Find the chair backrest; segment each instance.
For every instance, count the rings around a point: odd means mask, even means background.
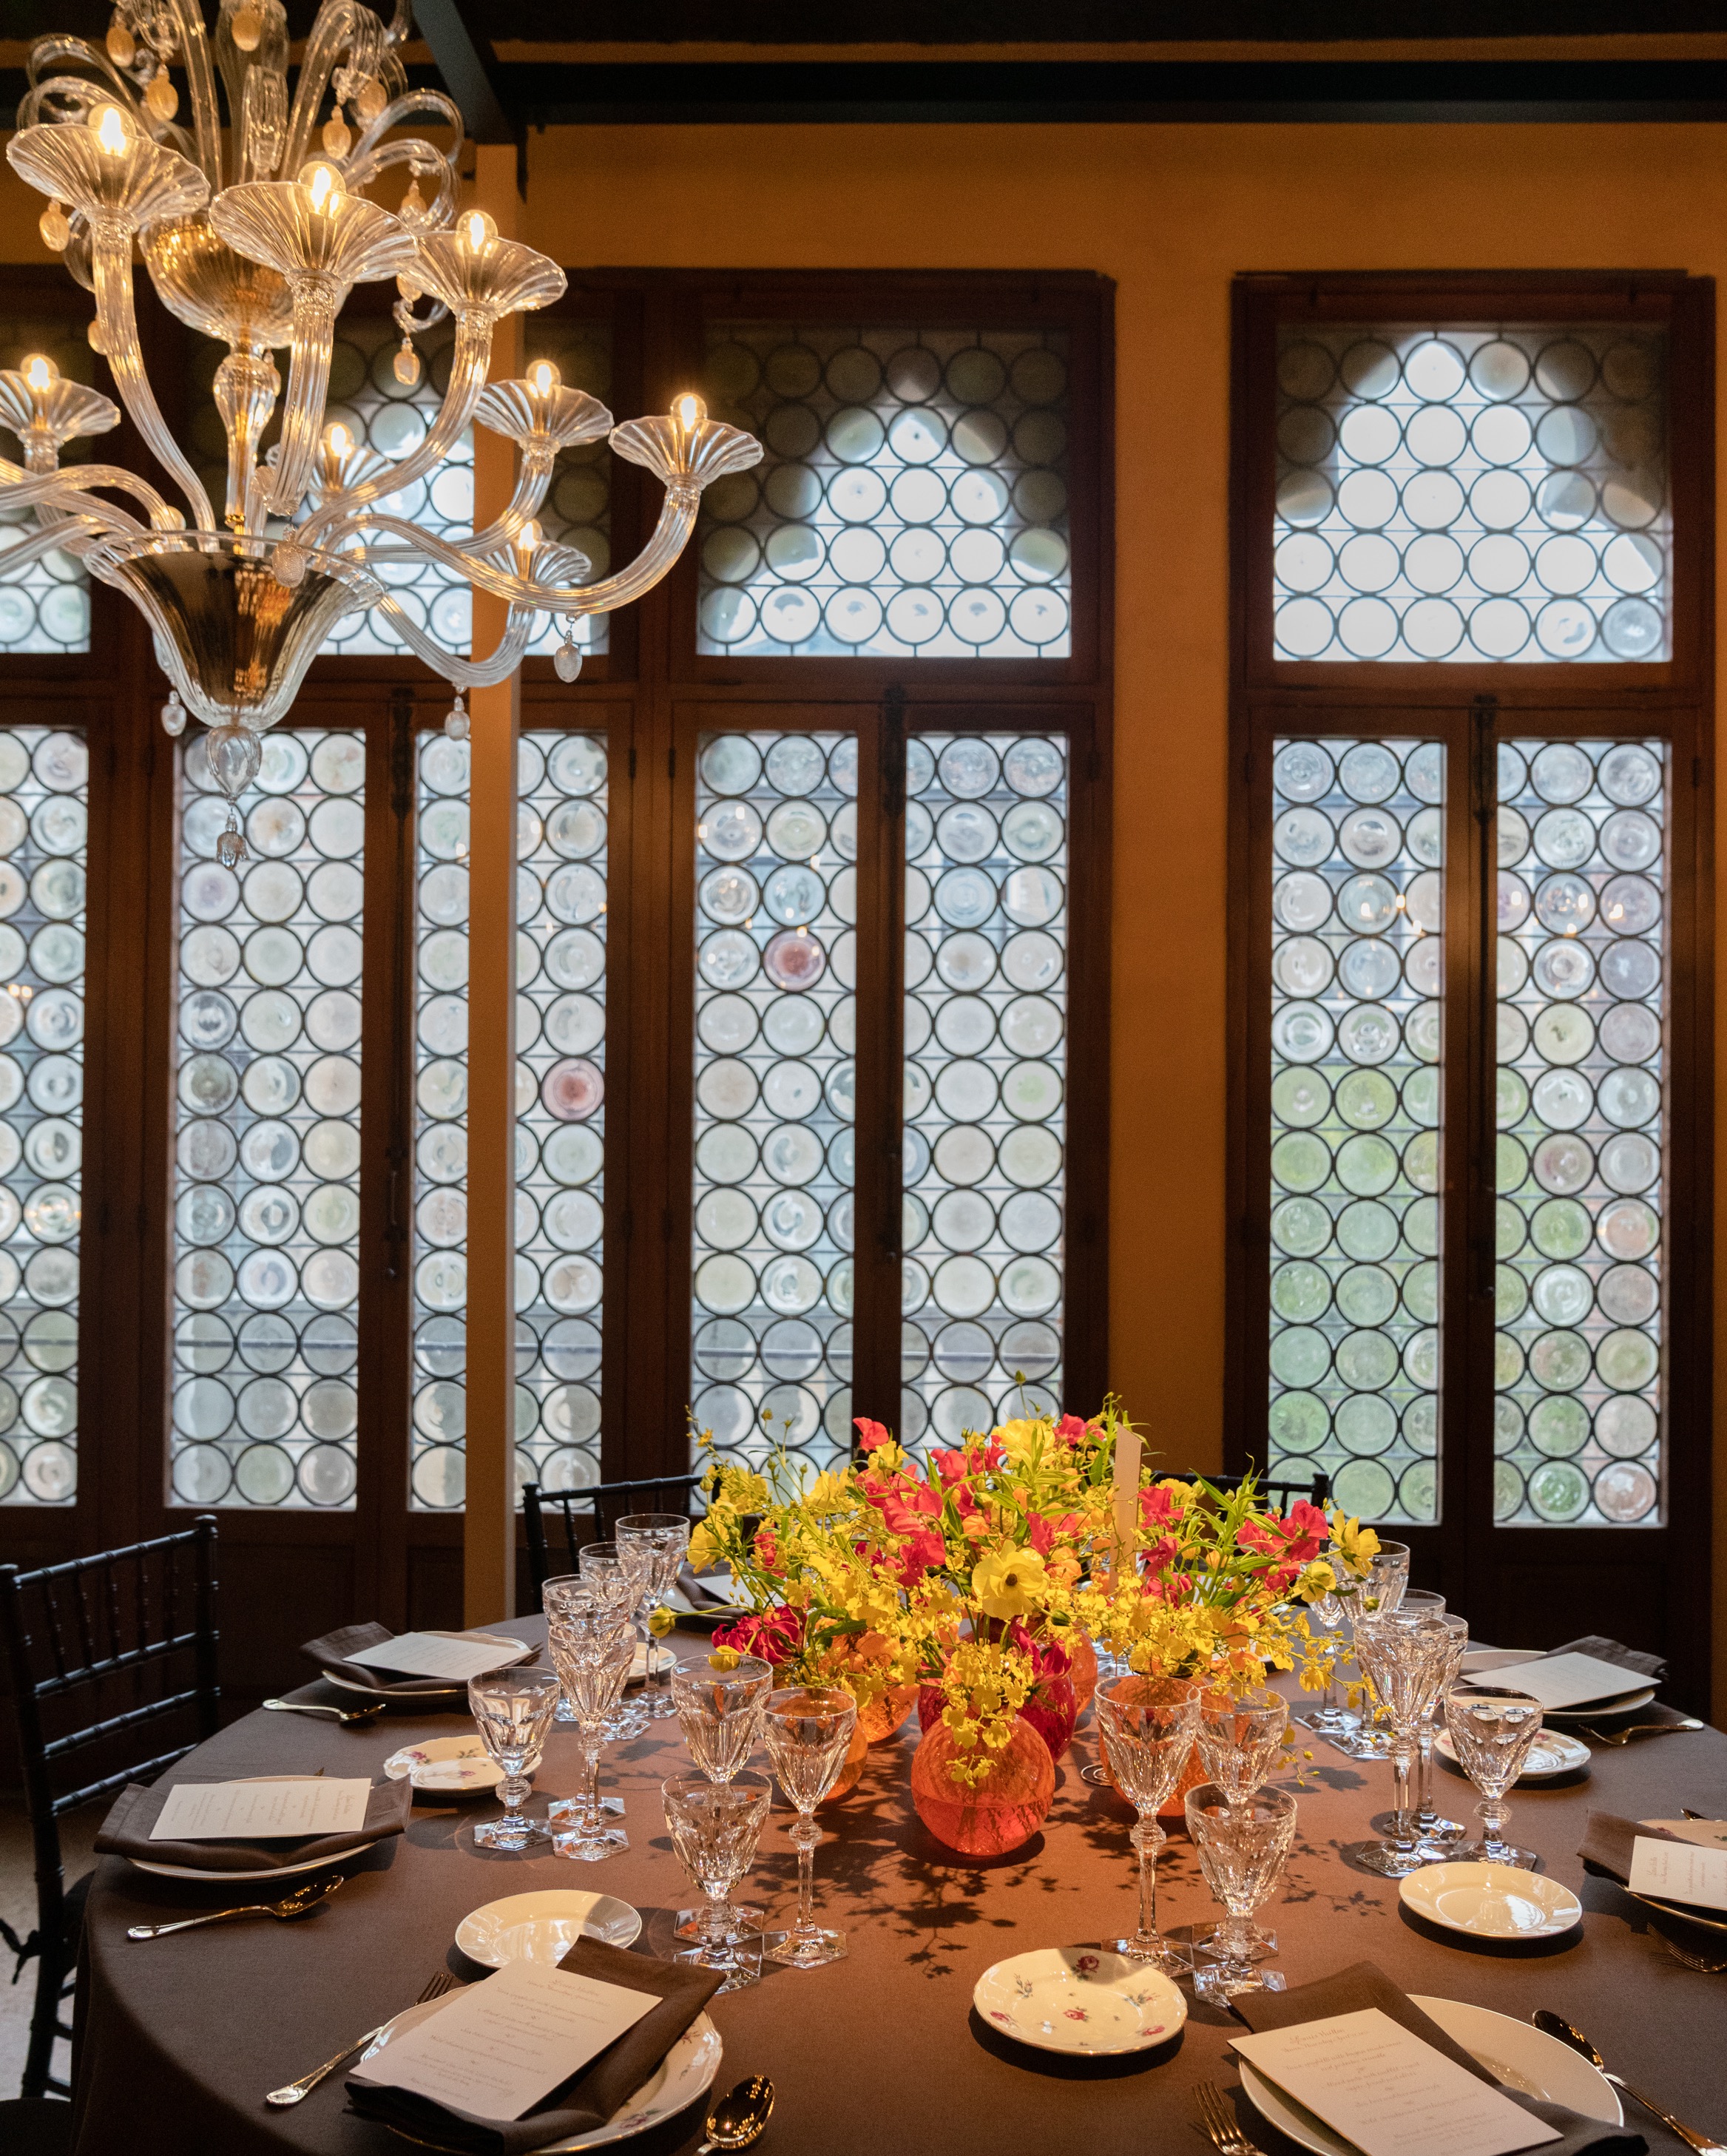
[[[609,1537],[618,1520],[639,1511],[687,1514],[691,1494],[702,1478],[702,1470],[683,1475],[595,1485],[569,1491],[548,1491],[532,1481],[523,1486],[522,1502],[532,1584],[536,1594],[557,1573],[578,1571],[580,1549],[589,1543]],[[563,1551],[547,1546],[547,1515]]]
[[[45,1938],[58,1918],[63,1892],[58,1819],[136,1780],[150,1780],[217,1730],[219,1699],[215,1565],[217,1518],[206,1514],[185,1532],[26,1572],[0,1565],[0,1631],[4,1637],[36,1861],[39,1926]],[[176,1717],[196,1733],[162,1749],[160,1722]],[[74,1771],[75,1756],[100,1744],[104,1773]]]
[[[1305,1502],[1323,1508],[1329,1504],[1332,1481],[1328,1472],[1316,1471],[1309,1480],[1263,1479],[1253,1470],[1257,1492],[1262,1502],[1286,1515],[1293,1502]],[[1219,1473],[1203,1471],[1169,1471],[1173,1480],[1191,1481],[1202,1474],[1204,1479],[1226,1496],[1236,1494],[1247,1479],[1246,1473]]]

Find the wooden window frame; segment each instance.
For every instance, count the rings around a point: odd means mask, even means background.
[[[879,816],[867,882],[879,940],[871,994],[887,999],[859,1080],[866,1113],[897,1127],[903,782],[894,776],[907,731],[1059,728],[1072,739],[1072,1028],[1087,1051],[1070,1062],[1064,1340],[1067,1404],[1091,1411],[1107,1383],[1108,1023],[1113,579],[1113,289],[1079,274],[890,275],[575,270],[557,312],[612,322],[614,409],[622,417],[665,408],[700,368],[704,321],[730,316],[1065,327],[1072,339],[1074,636],[1064,660],[727,660],[696,654],[694,555],[643,600],[612,618],[610,648],[565,685],[546,656],[522,663],[522,727],[603,731],[611,750],[602,1469],[608,1476],[682,1466],[689,1385],[694,731],[859,714]],[[95,585],[90,654],[0,656],[8,721],[85,725],[92,749],[80,1494],[70,1507],[0,1510],[9,1553],[30,1564],[165,1531],[184,1509],[166,1498],[172,1214],[175,752],[158,723],[165,691],[141,619],[117,594]],[[347,1512],[224,1507],[224,1685],[239,1698],[280,1686],[299,1640],[345,1616],[377,1614],[394,1624],[460,1621],[463,1515],[409,1510],[414,744],[450,708],[450,686],[410,657],[318,658],[285,725],[357,726],[367,735],[358,1486]],[[898,1404],[897,1212],[878,1162],[868,1205],[874,1217],[873,1262],[858,1267],[870,1315],[853,1380],[859,1411]],[[141,324],[171,428],[182,424],[190,336],[140,288]],[[660,490],[646,473],[613,462],[614,558],[631,559],[657,516]],[[60,270],[15,272],[20,305],[85,320],[89,303]],[[152,463],[128,425],[108,439],[115,460],[148,473]],[[388,296],[362,288],[352,304],[368,313]]]
[[[1713,281],[1673,273],[1257,274],[1236,279],[1233,309],[1229,906],[1249,932],[1230,943],[1228,1203],[1226,1457],[1232,1466],[1264,1457],[1268,1356],[1271,744],[1274,737],[1424,735],[1447,744],[1445,1146],[1442,1350],[1442,1412],[1441,1519],[1436,1527],[1389,1529],[1413,1547],[1417,1576],[1466,1610],[1481,1636],[1508,1645],[1549,1645],[1593,1628],[1587,1609],[1647,1608],[1672,1666],[1671,1694],[1704,1712],[1709,1692],[1709,1595],[1712,1470],[1714,596]],[[1500,1527],[1493,1520],[1493,862],[1488,855],[1496,739],[1552,737],[1664,737],[1670,745],[1671,950],[1664,1259],[1666,1519],[1660,1527]],[[1483,324],[1498,321],[1666,321],[1670,335],[1669,455],[1673,505],[1672,658],[1647,664],[1292,661],[1272,656],[1274,372],[1277,327],[1286,321]]]

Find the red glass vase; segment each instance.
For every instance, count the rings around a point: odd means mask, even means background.
[[[913,1685],[890,1687],[859,1710],[859,1727],[863,1730],[866,1744],[873,1745],[881,1743],[902,1726],[919,1697],[920,1687]]]
[[[952,1732],[941,1721],[927,1728],[912,1760],[911,1783],[914,1808],[935,1840],[967,1856],[990,1856],[1007,1853],[1022,1845],[1040,1829],[1053,1799],[1056,1770],[1046,1744],[1030,1722],[1020,1717],[1005,1748],[990,1755],[989,1772],[976,1787],[953,1781],[948,1768],[960,1753]]]

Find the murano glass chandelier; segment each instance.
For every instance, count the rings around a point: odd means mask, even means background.
[[[354,0],[326,0],[303,48],[292,96],[282,0],[222,0],[210,34],[198,0],[119,0],[103,49],[75,36],[51,34],[35,44],[8,161],[49,200],[42,234],[95,301],[90,341],[106,359],[125,410],[169,482],[167,494],[129,470],[92,461],[60,468],[65,444],[116,427],[120,409],[38,356],[0,373],[0,419],[23,443],[23,468],[0,459],[0,511],[34,512],[35,528],[0,555],[8,569],[59,549],[127,595],[145,617],[172,689],[162,720],[177,734],[189,712],[207,725],[208,768],[231,804],[220,857],[230,866],[245,856],[235,804],[260,771],[262,732],[288,711],[312,658],[346,616],[382,608],[406,645],[458,689],[450,731],[466,730],[462,691],[506,679],[547,613],[567,625],[554,663],[567,680],[581,665],[568,624],[635,600],[665,576],[688,540],[706,485],[759,460],[758,442],[709,418],[699,397],[677,397],[669,414],[615,425],[605,408],[537,361],[522,378],[487,381],[494,333],[502,319],[555,301],[567,280],[548,257],[499,234],[491,217],[457,203],[461,115],[441,92],[409,87],[398,52],[410,27],[408,0],[389,23]],[[419,380],[415,336],[451,317],[455,344],[447,390],[422,443],[397,463],[361,448],[325,411],[336,321],[354,285],[395,278],[398,380]],[[536,518],[560,450],[602,438],[665,485],[657,526],[633,563],[594,583],[580,552],[545,542]],[[135,311],[134,248],[170,313],[228,347],[213,386],[229,449],[222,516],[165,422],[144,365]],[[503,513],[460,546],[389,511],[390,501],[445,464],[476,421],[517,445],[517,484]],[[400,607],[378,569],[429,562],[508,603],[496,650],[474,658],[446,650]],[[392,211],[371,197],[406,173],[406,189]],[[453,138],[442,149],[414,130],[430,121]],[[280,398],[279,439],[260,456]],[[286,389],[272,354],[287,348]]]

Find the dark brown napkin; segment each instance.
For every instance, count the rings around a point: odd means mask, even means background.
[[[1375,2008],[1553,2128],[1563,2138],[1539,2144],[1543,2156],[1577,2156],[1583,2150],[1599,2151],[1599,2156],[1647,2156],[1647,2144],[1640,2134],[1584,2118],[1562,2106],[1534,2099],[1502,2085],[1449,2036],[1373,1964],[1362,1961],[1327,1978],[1283,1993],[1258,1992],[1240,1995],[1231,2002],[1234,2010],[1256,2033]]]
[[[671,2049],[704,2008],[723,1979],[717,1972],[651,1959],[583,1937],[570,1948],[558,1966],[597,1980],[656,1995],[661,2001],[545,2100],[539,2108],[518,2121],[494,2121],[461,2112],[405,2090],[350,2079],[346,2085],[352,2110],[437,2147],[470,2156],[526,2156],[553,2142],[594,2129],[614,2115],[651,2078]]]
[[[128,1785],[114,1803],[95,1841],[97,1851],[217,1873],[249,1871],[338,1857],[403,1831],[409,1821],[414,1794],[411,1779],[375,1784],[369,1792],[365,1823],[360,1829],[320,1836],[231,1841],[150,1840],[151,1831],[167,1797],[168,1785]]]
[[[352,1682],[383,1695],[403,1697],[465,1691],[465,1687],[447,1679],[393,1675],[346,1659],[355,1651],[373,1647],[398,1635],[393,1629],[374,1620],[343,1626],[302,1645],[300,1651],[323,1671],[332,1671]],[[525,1666],[537,1660],[537,1648],[501,1661],[499,1666]]]
[[[1678,1842],[1682,1837],[1614,1815],[1591,1810],[1588,1815],[1584,1838],[1577,1853],[1587,1868],[1625,1886],[1628,1879],[1636,1837]],[[1710,1958],[1719,1958],[1727,1948],[1727,1933],[1715,1924],[1693,1921],[1678,1905],[1663,1902],[1653,1907],[1646,1902],[1657,1928],[1679,1944]]]
[[[686,1562],[681,1567],[676,1584],[682,1596],[695,1611],[735,1615],[743,1614],[726,1598],[710,1589],[695,1573]]]

